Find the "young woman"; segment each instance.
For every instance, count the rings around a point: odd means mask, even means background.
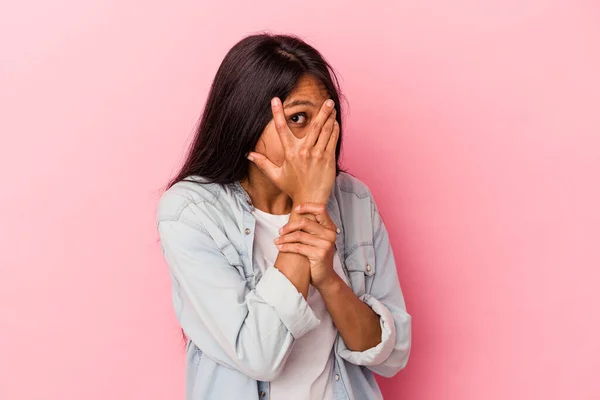
[[[186,338],[186,399],[191,400],[235,400],[382,399],[373,372],[390,378],[407,364],[411,342],[411,316],[407,313],[387,232],[368,187],[339,168],[342,131],[342,118],[337,77],[318,51],[294,36],[259,34],[244,38],[229,51],[217,72],[196,135],[184,165],[161,198],[158,210],[158,227],[164,254],[171,272],[175,311]]]

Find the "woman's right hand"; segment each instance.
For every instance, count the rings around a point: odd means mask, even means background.
[[[333,100],[330,99],[324,102],[317,116],[311,125],[307,134],[302,138],[297,138],[288,127],[280,99],[276,97],[271,102],[274,123],[282,144],[285,156],[283,164],[279,167],[262,154],[254,152],[248,153],[248,159],[254,163],[279,189],[291,197],[294,204],[309,203],[327,204],[336,177],[336,160],[335,151],[339,134],[339,125],[335,118],[336,114]]]

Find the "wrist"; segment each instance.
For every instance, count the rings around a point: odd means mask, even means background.
[[[313,284],[317,290],[321,293],[322,296],[330,295],[339,291],[339,290],[345,283],[341,278],[336,272],[332,272],[332,275],[318,284]]]
[[[328,197],[320,196],[300,195],[296,195],[298,196],[291,196],[294,207],[300,205],[307,203],[326,204],[327,204],[329,199]]]

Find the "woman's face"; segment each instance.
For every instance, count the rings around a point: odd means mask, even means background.
[[[308,129],[312,121],[317,115],[324,102],[330,97],[325,87],[320,82],[310,75],[302,75],[291,92],[285,100],[283,104],[283,109],[289,129],[298,138],[302,138],[308,133]],[[275,127],[273,119],[271,119],[263,131],[255,148],[254,151],[263,154],[277,166],[282,166],[284,159],[284,151],[279,136]]]

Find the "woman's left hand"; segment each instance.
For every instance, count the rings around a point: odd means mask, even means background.
[[[303,203],[294,210],[300,214],[313,214],[317,221],[304,217],[290,221],[279,230],[279,237],[274,240],[280,252],[294,253],[303,255],[308,258],[310,265],[311,283],[315,288],[319,289],[335,281],[337,274],[333,268],[333,258],[335,253],[336,227],[327,212],[325,205],[313,203]]]

